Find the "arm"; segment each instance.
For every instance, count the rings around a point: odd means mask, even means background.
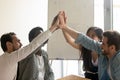
[[[100,43],[95,41],[91,39],[85,35],[79,32],[72,29],[66,25],[65,14],[63,11],[59,16],[60,23],[59,26],[62,30],[66,32],[75,40],[76,44],[80,44],[84,47],[93,51],[94,51],[98,52],[96,53],[101,52],[100,44],[101,45]]]
[[[63,30],[62,31],[67,43],[71,45],[73,47],[77,49],[81,49],[82,46],[79,45],[74,42],[75,41],[68,33]]]
[[[11,53],[9,57],[11,61],[9,62],[13,62],[11,63],[21,61],[23,59],[33,52],[35,50],[45,42],[52,34],[50,30],[48,30],[43,33],[37,36],[31,43],[24,47],[20,49],[13,52],[12,51],[12,55]]]
[[[66,24],[66,19],[67,19],[64,12],[61,12],[60,16],[59,14],[58,17],[60,21],[60,25],[59,26],[62,30],[64,36],[67,42],[68,43],[73,47],[77,49],[81,49],[81,46],[78,44],[74,43],[75,39],[76,36],[77,38],[77,34],[75,32],[74,35],[73,33],[69,34],[69,33],[65,31],[67,30],[68,32]],[[71,34],[72,34],[73,34],[72,36]],[[72,30],[72,32],[73,32],[73,31]]]
[[[80,33],[67,26],[63,26],[62,30],[68,33],[74,40],[77,39],[77,38],[79,34]]]
[[[45,42],[52,34],[56,29],[57,28],[59,28],[57,26],[59,22],[58,18],[57,21],[46,31],[41,34],[38,35],[31,43],[24,47],[20,49],[13,52],[12,53],[11,55],[10,53],[9,59],[11,63],[15,63],[23,59],[33,52],[35,50]]]
[[[64,31],[68,33],[74,40],[78,37],[78,32],[72,29],[66,25],[66,17],[64,11],[63,11],[59,14],[58,19],[59,17],[59,28],[60,28]]]

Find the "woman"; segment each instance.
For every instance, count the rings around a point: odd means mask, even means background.
[[[81,54],[81,56],[80,56],[83,60],[83,69],[85,72],[85,77],[90,79],[93,80],[98,80],[98,72],[97,74],[98,70],[98,54],[95,53],[97,52],[91,51],[85,48],[78,44],[76,44],[74,43],[74,39],[64,31],[63,32],[64,36],[67,42],[73,47],[79,50],[80,50]],[[102,41],[102,33],[103,33],[102,29],[101,29],[97,27],[90,27],[87,31],[86,35],[92,39],[96,40],[97,41]]]

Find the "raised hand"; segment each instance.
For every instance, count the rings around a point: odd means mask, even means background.
[[[62,30],[62,28],[66,27],[66,19],[65,12],[63,11],[61,11],[58,16],[59,20],[59,26]]]
[[[59,21],[58,16],[60,12],[54,17],[54,18],[51,25],[50,30],[52,30],[52,32],[53,32],[59,28],[58,25],[59,25]]]
[[[66,27],[66,19],[65,12],[64,11],[60,11],[54,18],[51,25],[50,30],[53,32],[58,29],[61,28],[61,29]]]

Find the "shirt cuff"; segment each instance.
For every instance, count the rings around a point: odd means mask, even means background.
[[[46,33],[48,33],[51,37],[52,33],[50,30],[49,30],[47,30]]]

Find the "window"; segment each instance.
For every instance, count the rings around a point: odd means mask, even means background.
[[[120,19],[120,0],[113,0],[113,30],[116,30],[120,32],[119,29],[120,31],[120,21],[119,23]]]
[[[94,0],[94,25],[103,29],[104,29],[104,0]]]

